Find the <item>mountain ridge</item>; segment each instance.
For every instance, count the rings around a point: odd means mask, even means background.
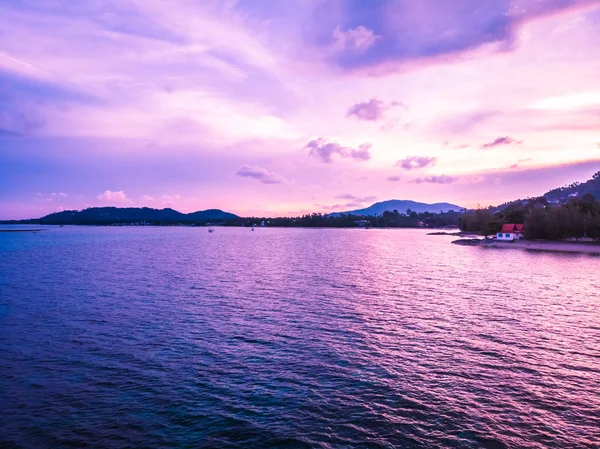
[[[453,204],[445,202],[433,203],[424,203],[411,200],[401,200],[394,199],[378,202],[377,202],[366,208],[341,212],[335,212],[327,215],[334,216],[338,216],[342,214],[347,215],[370,216],[377,216],[381,215],[386,211],[392,212],[396,210],[401,213],[405,212],[409,209],[414,212],[420,213],[424,212],[437,213],[446,212],[452,210],[459,211],[463,209],[463,207]]]
[[[187,213],[183,213],[170,208],[157,209],[146,207],[128,207],[122,208],[109,206],[111,207],[95,207],[79,210],[68,210],[49,214],[36,220],[41,224],[67,224],[106,223],[151,222],[186,222],[216,220],[226,220],[239,218],[237,215],[217,209],[210,209]]]

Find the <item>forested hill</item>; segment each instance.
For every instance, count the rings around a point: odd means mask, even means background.
[[[510,207],[520,206],[524,206],[534,199],[544,203],[559,204],[564,204],[574,197],[581,198],[588,194],[593,196],[600,201],[600,171],[593,175],[591,179],[582,183],[578,182],[562,187],[553,189],[547,192],[540,197],[515,200],[490,208],[493,213],[498,212]]]
[[[185,214],[169,208],[161,209],[155,209],[146,207],[140,208],[94,207],[79,211],[75,210],[64,211],[50,214],[34,221],[43,224],[101,224],[142,222],[155,223],[189,222],[213,220],[225,220],[238,218],[237,215],[217,209],[212,209]]]
[[[499,232],[503,224],[512,223],[525,223],[525,238],[532,239],[557,240],[587,238],[600,240],[600,171],[588,181],[583,183],[575,183],[565,187],[552,190],[541,197],[514,201],[495,208],[481,209],[467,212],[460,217],[460,229],[469,232],[477,232],[483,235],[488,236]]]
[[[582,183],[575,182],[567,186],[551,190],[542,196],[550,202],[555,202],[564,203],[570,198],[577,196],[578,197],[582,197],[587,194],[591,194],[598,200],[600,200],[600,171],[593,175],[592,179]]]

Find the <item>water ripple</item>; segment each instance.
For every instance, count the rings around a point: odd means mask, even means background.
[[[600,259],[572,255],[523,252],[504,253],[450,245],[445,237],[430,237],[417,230],[365,230],[241,229],[218,228],[212,235],[195,228],[62,228],[42,233],[3,233],[0,241],[0,448],[78,447],[371,448],[449,447],[460,448],[600,448],[600,292],[593,287],[600,269]]]

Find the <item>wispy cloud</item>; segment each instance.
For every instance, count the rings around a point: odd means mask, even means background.
[[[543,99],[530,106],[530,108],[535,109],[558,110],[578,109],[600,105],[600,91],[592,91],[590,92],[581,93],[570,95]]]
[[[427,167],[435,165],[437,161],[437,157],[415,156],[410,156],[408,157],[397,161],[396,166],[400,167],[406,170],[418,169]]]
[[[452,144],[448,141],[446,141],[442,144],[442,148],[447,149],[465,149],[469,147],[469,145],[467,144]]]
[[[519,160],[515,163],[511,165],[510,164],[510,169],[516,169],[521,168],[522,164],[528,162],[532,161],[532,158],[524,158],[526,159],[521,159]]]
[[[358,196],[351,194],[341,194],[335,196],[335,199],[348,200],[347,202],[343,203],[338,203],[331,205],[317,205],[324,209],[333,211],[345,209],[347,210],[353,208],[362,208],[367,204],[371,204],[378,198],[375,196]]]
[[[0,134],[7,136],[27,136],[40,129],[47,123],[39,109],[32,101],[25,98],[19,98],[15,93],[11,94],[4,92],[4,88],[0,84]]]
[[[174,207],[179,203],[181,199],[181,195],[172,195],[164,194],[157,197],[155,197],[148,195],[144,195],[140,198],[140,202],[142,206],[149,206],[147,205],[166,207]]]
[[[375,196],[358,196],[351,194],[342,194],[334,196],[336,199],[340,199],[351,200],[354,205],[359,204],[370,203],[376,200],[378,198]]]
[[[320,158],[323,162],[328,163],[332,162],[335,154],[341,158],[349,158],[361,161],[367,161],[371,159],[370,148],[373,146],[369,143],[362,144],[357,148],[343,146],[335,142],[329,142],[323,138],[319,138],[308,142],[305,148],[309,150],[309,155]]]
[[[403,178],[393,175],[395,176],[389,176],[387,177],[387,181],[392,182],[397,182],[401,180]]]
[[[499,116],[500,112],[496,110],[476,110],[471,112],[467,112],[457,115],[453,111],[452,115],[443,117],[439,119],[434,123],[433,128],[436,131],[444,133],[448,133],[459,136],[473,131],[482,126],[495,117]]]
[[[423,183],[438,184],[451,184],[457,181],[460,178],[456,176],[438,175],[439,176],[421,177],[417,178],[409,182],[419,184]]]
[[[505,137],[499,137],[492,141],[484,144],[480,147],[483,149],[489,149],[494,147],[506,145],[520,144],[524,141],[519,141],[515,139],[508,136],[503,136]]]
[[[288,181],[284,177],[268,170],[262,167],[254,165],[245,165],[240,167],[236,173],[237,176],[250,178],[264,184],[278,184]]]
[[[384,118],[386,111],[398,106],[406,107],[401,102],[395,101],[387,103],[372,97],[369,101],[356,103],[348,109],[346,116],[349,117],[354,117],[360,120],[367,121],[378,121]]]

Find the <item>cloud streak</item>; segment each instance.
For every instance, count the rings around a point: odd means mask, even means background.
[[[409,182],[417,184],[427,183],[432,184],[441,184],[445,185],[447,184],[451,184],[457,181],[460,178],[456,176],[438,175],[437,176],[423,177],[419,177]]]
[[[309,150],[309,155],[319,158],[323,162],[330,163],[334,160],[334,156],[338,156],[340,158],[348,158],[363,162],[371,159],[371,155],[370,150],[372,146],[370,143],[363,143],[357,148],[343,146],[335,142],[329,142],[323,138],[319,138],[308,142],[308,144],[304,147]]]
[[[480,147],[483,149],[488,149],[493,148],[498,146],[509,145],[517,145],[522,143],[524,141],[519,141],[515,139],[508,136],[503,136],[505,137],[499,137],[492,141],[484,144]]]
[[[397,161],[396,166],[407,170],[419,169],[435,165],[437,161],[437,157],[417,156],[410,156],[406,158]]]
[[[262,167],[254,165],[244,165],[237,170],[236,175],[242,177],[250,178],[255,180],[263,184],[279,184],[283,183],[287,181],[284,177],[268,170]]]
[[[335,196],[336,199],[340,199],[351,200],[351,204],[354,205],[368,203],[370,203],[376,200],[378,198],[375,196],[358,196],[351,194],[341,194]],[[348,206],[350,203],[346,205]]]

